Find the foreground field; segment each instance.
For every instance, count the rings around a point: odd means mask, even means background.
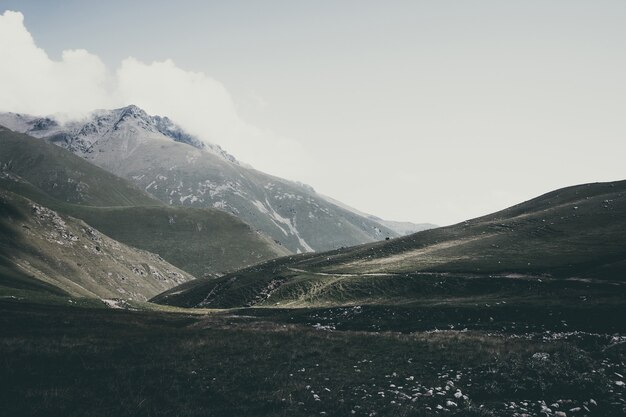
[[[441,415],[474,416],[613,416],[625,415],[626,334],[625,305],[600,299],[588,311],[582,302],[565,310],[557,302],[540,310],[540,303],[500,303],[470,307],[456,303],[404,306],[355,306],[326,309],[246,309],[177,313],[33,304],[6,298],[0,302],[0,380],[4,382],[0,402],[5,416],[349,416],[420,416]]]

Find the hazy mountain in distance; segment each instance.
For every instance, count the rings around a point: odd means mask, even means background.
[[[438,227],[437,225],[429,223],[417,223],[385,220],[373,215],[365,213],[328,196],[322,196],[330,202],[356,214],[370,219],[393,231],[400,236],[403,236]]]
[[[432,229],[440,226],[434,224],[428,223],[417,223],[407,222],[393,221],[380,219],[374,216],[372,216],[369,218],[374,220],[397,233],[399,235],[404,236],[416,233],[422,231]]]
[[[97,111],[86,120],[72,122],[62,125],[52,118],[6,113],[0,115],[0,123],[12,129],[46,140],[70,151],[90,162],[129,180],[166,204],[201,208],[212,207],[231,213],[263,232],[292,252],[305,252],[325,250],[371,242],[397,236],[395,232],[375,221],[329,202],[310,187],[266,174],[241,164],[217,145],[208,144],[186,133],[168,119],[149,115],[134,105],[118,109]]]

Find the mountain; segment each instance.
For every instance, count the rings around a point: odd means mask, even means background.
[[[474,296],[505,292],[509,298],[523,294],[530,296],[537,293],[537,285],[545,282],[574,281],[583,286],[591,282],[626,283],[626,180],[618,182],[587,184],[558,190],[493,214],[446,227],[428,230],[397,239],[318,254],[310,254],[278,259],[228,275],[214,281],[198,280],[187,283],[155,298],[155,302],[188,306],[196,305],[230,307],[246,305],[321,305],[410,303],[429,297],[444,300],[470,295]]]
[[[10,128],[48,141],[71,151],[88,161],[132,182],[164,203],[188,207],[205,208],[217,208],[235,215],[255,228],[260,230],[292,252],[311,252],[355,245],[397,236],[395,232],[373,220],[337,206],[316,193],[311,187],[272,176],[243,165],[217,145],[208,144],[186,133],[168,119],[149,115],[134,105],[110,111],[97,111],[89,119],[62,124],[49,117],[45,118],[9,113],[0,114],[0,123]]]
[[[400,236],[404,236],[416,233],[422,231],[440,227],[436,225],[429,223],[418,223],[384,220],[370,215],[370,219],[372,219],[395,232]]]
[[[20,195],[61,213],[81,219],[108,236],[128,245],[156,253],[172,264],[198,277],[223,273],[289,253],[286,249],[232,215],[216,209],[198,209],[168,206],[127,181],[108,172],[61,148],[23,134],[19,134],[0,127],[0,188]]]
[[[44,142],[25,135],[20,135],[0,126],[0,172],[16,175],[43,191],[51,197],[62,202],[93,206],[165,205],[147,193],[124,180],[58,147],[51,146]]]
[[[321,196],[328,201],[344,209],[354,213],[360,216],[365,217],[393,231],[399,236],[403,236],[438,227],[437,225],[429,223],[418,223],[395,221],[385,220],[373,215],[365,213],[328,196]]]
[[[60,214],[32,201],[7,191],[0,190],[0,292],[13,292],[8,290],[32,291],[80,297],[119,298],[134,300],[145,300],[169,288],[195,278],[164,261],[160,256],[124,245],[104,235],[80,220]]]

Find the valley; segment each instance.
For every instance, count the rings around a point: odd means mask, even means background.
[[[622,1],[220,1],[73,1],[3,0],[0,12],[0,417],[626,417],[626,2]]]
[[[21,117],[21,130],[31,133],[36,125],[39,138],[0,128],[0,380],[12,383],[0,392],[0,400],[7,415],[52,416],[443,416],[520,417],[617,416],[626,414],[626,269],[626,181],[586,184],[560,189],[501,211],[446,227],[386,222],[318,196],[306,187],[264,175],[241,165],[219,148],[208,148],[167,122],[132,107],[101,113],[102,127],[112,120],[122,133],[99,134],[97,122],[93,130],[64,130],[52,121]],[[208,182],[202,202],[193,186],[189,198],[175,200],[174,183],[159,174],[174,159],[194,154],[204,162],[186,161],[198,171],[174,167],[176,181],[213,170],[212,176],[230,172],[241,180],[235,188]],[[254,208],[256,221],[246,215],[237,198]],[[426,229],[405,235],[413,226]]]

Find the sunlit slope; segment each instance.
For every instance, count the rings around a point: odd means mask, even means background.
[[[6,191],[0,191],[0,291],[4,293],[19,290],[45,292],[55,295],[67,294],[71,296],[144,300],[167,289],[194,278],[168,263],[157,255],[122,244],[104,235],[80,220],[60,214],[27,199]]]
[[[589,184],[561,189],[493,214],[447,227],[429,230],[394,240],[313,255],[291,257],[273,261],[226,276],[214,282],[194,281],[159,296],[155,301],[177,305],[201,305],[220,306],[295,304],[325,304],[410,302],[418,298],[435,297],[479,296],[493,291],[528,295],[537,282],[571,278],[583,280],[626,281],[626,181],[609,183]]]

